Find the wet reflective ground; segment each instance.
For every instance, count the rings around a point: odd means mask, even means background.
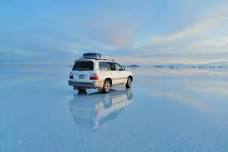
[[[111,93],[107,94],[100,94],[93,90],[88,91],[86,95],[79,95],[70,88],[67,84],[68,73],[70,69],[66,67],[1,67],[0,74],[0,152],[72,152],[76,151],[85,152],[97,151],[102,152],[137,152],[156,151],[154,152],[170,151],[193,152],[191,151],[219,152],[228,151],[228,72],[221,70],[217,71],[182,69],[166,69],[142,68],[132,69],[135,76],[134,84],[132,89],[126,91],[124,87],[115,87]]]

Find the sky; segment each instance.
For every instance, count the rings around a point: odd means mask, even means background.
[[[120,57],[124,60],[130,57],[140,61],[143,57],[147,58],[146,63],[156,58],[156,62],[162,61],[165,62],[172,61],[183,62],[188,59],[189,62],[198,61],[202,58],[206,61],[221,62],[227,61],[228,57],[228,2],[225,0],[142,0],[137,1],[133,0],[116,0],[112,1],[98,0],[54,0],[0,0],[0,64],[12,60],[34,60],[43,61],[57,59],[68,59],[78,57],[84,52],[89,52],[94,51],[107,55]]]

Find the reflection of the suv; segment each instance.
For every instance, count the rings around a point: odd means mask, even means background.
[[[82,127],[88,128],[92,128],[96,129],[100,127],[105,123],[116,118],[117,115],[127,106],[132,102],[132,93],[130,89],[126,89],[128,90],[113,90],[111,93],[107,94],[99,94],[95,93],[87,95],[75,95],[73,99],[69,101],[70,111],[77,126]]]

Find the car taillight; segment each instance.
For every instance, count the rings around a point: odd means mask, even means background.
[[[90,80],[99,80],[99,78],[98,74],[94,73],[93,72],[90,76]]]
[[[74,78],[72,73],[71,72],[69,78],[72,79]]]

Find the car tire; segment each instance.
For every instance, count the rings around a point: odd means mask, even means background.
[[[105,80],[104,84],[103,85],[103,93],[107,93],[111,91],[111,81],[109,80]]]
[[[130,77],[128,77],[127,81],[125,86],[127,87],[125,88],[131,88],[131,85],[132,81]]]
[[[78,92],[79,94],[86,93],[86,89],[84,88],[78,88]]]

